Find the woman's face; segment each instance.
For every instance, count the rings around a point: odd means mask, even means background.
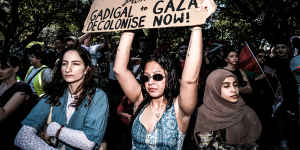
[[[231,52],[230,52],[226,58],[225,57],[225,61],[227,62],[227,64],[237,65],[239,62],[239,60],[238,53],[233,51]]]
[[[221,86],[221,97],[230,102],[234,103],[238,101],[239,95],[238,84],[237,80],[233,77],[226,77],[222,83]]]
[[[165,71],[158,63],[154,61],[151,61],[147,63],[145,67],[144,74],[141,78],[143,81],[145,85],[147,91],[151,97],[156,98],[163,96],[165,87],[166,85],[166,75]]]
[[[75,83],[79,85],[80,84],[83,82],[86,72],[87,74],[88,68],[89,67],[86,67],[82,59],[79,55],[77,51],[73,50],[70,50],[65,53],[62,60],[61,72],[64,79],[67,83],[71,83],[71,84]]]
[[[0,64],[0,79],[1,81],[9,79],[11,77],[15,77],[17,70],[18,72],[18,67],[14,68],[10,66],[8,67],[2,67]]]

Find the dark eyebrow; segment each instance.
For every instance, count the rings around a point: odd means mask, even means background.
[[[74,62],[82,62],[79,60],[70,61],[73,63]],[[63,62],[69,62],[67,60],[63,60]]]
[[[230,84],[230,82],[222,82],[222,84]]]
[[[82,62],[78,60],[74,60],[76,61],[71,61],[74,62]]]

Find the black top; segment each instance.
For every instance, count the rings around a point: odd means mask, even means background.
[[[31,110],[33,104],[30,99],[19,106],[16,111],[11,114],[4,121],[0,122],[0,132],[1,130],[0,140],[2,144],[2,146],[6,148],[13,149],[13,144],[14,138],[21,126],[21,122]],[[15,93],[20,92],[24,92],[28,95],[32,93],[32,91],[29,85],[23,82],[16,82],[16,83],[4,92],[0,97],[0,107],[4,107],[5,105]]]

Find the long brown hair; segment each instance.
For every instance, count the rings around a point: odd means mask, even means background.
[[[57,61],[55,66],[53,70],[53,77],[52,82],[49,83],[45,85],[44,89],[47,97],[48,95],[49,97],[47,102],[51,104],[52,105],[59,105],[59,101],[58,99],[63,96],[63,95],[66,89],[67,91],[68,86],[67,82],[63,79],[61,72],[62,60],[65,53],[72,50],[77,52],[83,61],[85,66],[90,68],[85,75],[84,81],[82,83],[76,90],[75,93],[77,93],[80,91],[82,91],[79,96],[80,97],[76,98],[75,102],[71,104],[75,107],[78,107],[82,102],[87,95],[88,97],[88,106],[91,102],[92,98],[91,98],[94,94],[96,90],[96,85],[93,76],[93,70],[94,70],[91,64],[91,57],[88,51],[85,49],[79,46],[76,47],[64,49],[61,56],[60,54],[60,58]]]

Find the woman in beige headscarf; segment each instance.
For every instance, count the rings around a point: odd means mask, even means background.
[[[249,107],[244,103],[243,99],[239,96],[238,83],[236,76],[230,72],[226,70],[222,69],[217,69],[210,74],[207,79],[203,101],[203,104],[199,108],[194,132],[196,143],[201,150],[242,150],[253,150],[257,148],[256,140],[259,138],[261,131],[261,124],[255,112]]]

